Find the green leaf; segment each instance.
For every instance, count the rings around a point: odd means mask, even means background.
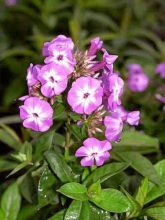
[[[130,166],[138,172],[145,177],[147,177],[149,180],[158,185],[160,182],[159,177],[154,167],[150,161],[145,157],[140,154],[141,153],[128,151],[126,152],[118,152],[116,153],[121,159],[129,164],[130,164]]]
[[[7,177],[8,177],[15,174],[16,173],[22,169],[29,165],[30,164],[26,161],[24,162],[23,162],[16,166],[16,167],[13,171],[9,173]]]
[[[0,141],[1,141],[6,144],[10,147],[17,150],[20,149],[21,145],[21,142],[18,136],[15,132],[14,130],[9,127],[5,125],[2,125],[1,123],[0,127],[3,127],[0,130]]]
[[[115,220],[110,214],[110,212],[104,210],[97,207],[92,204],[90,204],[90,213],[91,219],[96,220]]]
[[[129,213],[129,214],[126,215],[130,218],[131,218],[139,216],[141,209],[140,205],[139,204],[124,188],[122,188],[123,193],[124,192],[128,199],[130,203],[132,208],[131,209]]]
[[[2,158],[1,160],[0,158],[0,172],[2,172],[14,169],[17,165],[17,163],[7,160]]]
[[[1,207],[4,213],[5,217],[3,220],[16,220],[17,218],[18,213],[20,209],[21,202],[21,198],[19,192],[18,187],[16,183],[14,183],[8,187],[2,196],[1,205]]]
[[[5,219],[5,215],[2,209],[0,209],[0,219]]]
[[[50,151],[48,151],[44,154],[46,159],[52,170],[63,183],[70,182],[74,181],[74,177],[73,173],[71,169],[67,164],[61,155],[56,152]]]
[[[97,196],[99,196],[101,192],[101,188],[100,181],[96,181],[98,182],[92,184],[89,188],[88,190],[88,194],[90,198]]]
[[[142,208],[143,206],[148,192],[148,185],[149,183],[147,178],[145,178],[141,183],[141,185],[139,187],[135,198],[137,202],[141,205]]]
[[[115,144],[112,144],[115,146],[114,150],[117,151],[137,151],[141,153],[151,153],[158,152],[159,150],[159,142],[157,138],[154,138],[149,136],[145,134],[143,134],[137,131],[126,131],[124,132],[123,132],[121,141],[119,143]]]
[[[64,219],[64,215],[66,211],[65,209],[63,210],[62,210],[58,212],[54,215],[47,220],[63,220]]]
[[[88,199],[87,195],[87,191],[86,187],[80,184],[75,182],[70,182],[72,183],[67,183],[58,189],[57,191],[70,198],[77,200],[83,201]]]
[[[47,166],[46,166],[43,171],[39,181],[38,188],[38,199],[39,207],[42,207],[48,204],[55,204],[57,203],[56,198],[55,186],[54,186],[57,181],[57,180],[53,174],[52,173]]]
[[[65,215],[64,220],[91,220],[90,215],[89,203],[87,201],[85,202],[74,200],[71,204],[67,210]]]
[[[161,160],[163,161],[159,161],[155,166],[155,168],[160,179],[161,183],[159,186],[152,184],[154,183],[149,182],[148,191],[145,201],[145,205],[146,204],[151,201],[165,194],[165,160]]]
[[[23,197],[30,203],[32,203],[34,201],[34,197],[36,194],[36,187],[35,187],[33,179],[30,173],[29,174],[27,173],[22,176],[20,176],[18,180],[20,191]]]
[[[26,157],[27,161],[31,162],[32,160],[32,147],[31,143],[30,143],[26,141],[23,145],[22,144],[21,151],[20,152],[26,155]]]
[[[100,179],[100,181],[101,183],[105,181],[111,177],[117,174],[118,173],[122,172],[124,170],[128,167],[128,164],[123,162],[121,163],[116,162],[108,164],[107,164],[99,168],[98,168],[95,170],[85,179],[84,184],[87,185],[92,184],[90,183],[95,182]]]
[[[54,131],[51,131],[47,132],[41,135],[35,139],[34,139],[33,143],[34,147],[34,160],[39,160],[43,157],[43,153],[47,150],[52,148],[53,144],[54,135]]]
[[[25,206],[21,207],[21,209],[18,215],[18,219],[16,220],[26,220],[33,219],[31,220],[37,219],[32,217],[38,212],[36,205],[25,205],[27,206],[23,205]]]
[[[160,202],[156,204],[155,204],[152,206],[144,210],[142,214],[147,216],[151,217],[156,220],[165,220],[165,202],[163,201],[164,202]]]
[[[108,211],[116,213],[121,213],[130,211],[132,208],[132,207],[129,201],[123,193],[115,189],[108,188],[110,189],[105,189],[101,191],[101,193],[97,196],[93,197],[93,195],[90,199],[94,204],[103,209],[107,211]]]

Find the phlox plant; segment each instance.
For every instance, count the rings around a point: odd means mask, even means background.
[[[10,155],[15,162],[7,178],[11,181],[12,175],[17,175],[16,181],[11,183],[2,196],[0,214],[0,219],[13,220],[35,219],[64,220],[100,220],[157,219],[164,219],[164,206],[165,202],[162,197],[165,193],[165,187],[161,183],[165,176],[165,159],[153,165],[145,155],[150,153],[159,154],[159,144],[157,139],[135,129],[140,123],[140,109],[126,110],[121,103],[124,96],[124,81],[119,73],[114,70],[118,56],[110,54],[106,49],[102,40],[98,37],[91,40],[87,49],[83,51],[75,44],[71,38],[63,35],[59,35],[49,42],[45,42],[42,49],[43,63],[39,64],[30,64],[27,70],[27,94],[19,99],[19,115],[24,128],[24,135],[21,140],[16,138],[16,133],[12,137],[17,139],[15,147],[16,153]],[[128,87],[134,92],[143,92],[148,86],[149,80],[139,64],[132,64],[128,66]],[[3,126],[4,131],[13,134],[8,127]],[[131,190],[130,185],[134,182],[135,187]],[[162,99],[162,96],[157,96],[158,100]]]

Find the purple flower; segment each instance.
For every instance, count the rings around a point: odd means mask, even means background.
[[[125,121],[130,125],[136,125],[136,127],[139,123],[140,117],[140,112],[138,111],[131,111],[133,112],[129,112],[128,111],[127,116]]]
[[[104,119],[104,124],[106,128],[105,133],[105,137],[106,135],[107,140],[111,141],[115,141],[115,142],[120,140],[121,133],[123,128],[123,122],[121,117],[106,116]]]
[[[121,106],[119,106],[117,107],[115,112],[112,112],[111,116],[112,115],[114,117],[118,117],[122,118],[122,121],[125,121],[127,117],[128,112]]]
[[[99,37],[95,37],[97,38],[92,39],[90,43],[91,43],[90,47],[88,51],[88,56],[94,56],[97,52],[97,51],[101,49],[103,44],[103,40],[102,42]]]
[[[114,74],[107,75],[103,75],[102,80],[103,80],[103,84],[104,92],[107,96],[108,98],[108,104],[107,106],[108,110],[114,112],[121,103],[120,97],[122,96],[124,88],[124,81],[119,77],[117,73],[112,73]],[[105,80],[104,78],[105,76]]]
[[[53,48],[60,51],[62,50],[66,51],[64,50],[70,50],[72,51],[74,47],[74,44],[71,38],[69,38],[63,35],[59,35],[50,42],[45,42],[42,51],[43,56],[47,56],[51,55],[51,50],[52,50],[51,46],[53,45]]]
[[[161,63],[156,66],[155,72],[158,74],[160,74],[161,78],[165,79],[165,62]]]
[[[53,123],[53,118],[52,120],[53,114],[53,110],[48,102],[47,102],[36,97],[30,97],[25,100],[24,105],[20,106],[20,117],[23,121],[23,126],[27,128],[31,128],[32,130],[37,131],[43,132],[48,130],[52,125]]]
[[[117,55],[113,55],[107,54],[109,53],[105,50],[107,49],[102,48],[103,54],[103,60],[101,62],[97,62],[96,64],[92,66],[91,71],[95,72],[100,70],[103,69],[105,70],[103,71],[107,71],[112,73],[113,69],[113,64],[118,57]]]
[[[42,67],[39,76],[38,74],[38,78],[42,85],[41,87],[41,91],[43,95],[50,98],[56,95],[59,95],[66,89],[67,85],[67,76],[65,70],[59,66],[54,64],[55,63],[51,63],[51,64],[46,65]]]
[[[103,52],[103,60],[106,64],[106,68],[111,71],[113,67],[114,66],[112,66],[114,62],[115,62],[118,57],[117,55],[110,55],[107,51],[107,50],[103,48],[102,50]]]
[[[73,83],[71,88],[69,92],[68,91],[68,95],[67,99],[70,106],[72,107],[73,111],[74,111],[80,114],[85,114],[89,115],[90,114],[100,106],[102,102],[103,90],[100,84],[102,83],[98,80],[91,77],[80,77]]]
[[[42,66],[40,65],[36,65],[30,64],[29,68],[27,70],[27,78],[26,76],[28,86],[30,87],[34,85],[38,80],[38,75],[40,71]]]
[[[144,73],[139,73],[135,74],[130,74],[128,78],[128,86],[131,91],[136,92],[142,92],[147,88],[149,83],[149,79],[147,75]]]
[[[129,64],[127,67],[129,74],[134,74],[137,73],[135,74],[142,73],[143,73],[143,69],[140,64]]]
[[[156,94],[155,96],[157,100],[158,100],[164,104],[165,104],[165,96],[159,95],[161,94]]]
[[[15,6],[17,4],[17,0],[5,0],[5,4],[8,6]]]
[[[43,50],[42,52],[44,56],[46,56],[45,60],[43,61],[47,64],[51,63],[52,62],[60,66],[65,69],[66,73],[69,74],[73,72],[74,68],[74,67],[76,63],[75,59],[73,55],[73,49],[74,45],[71,39],[72,38],[68,38],[63,35],[60,35],[50,42],[46,42],[44,45]]]
[[[102,166],[106,160],[110,157],[110,153],[108,151],[112,149],[111,145],[107,140],[101,141],[95,138],[88,138],[83,142],[83,146],[82,146],[76,151],[75,156],[78,157],[84,157],[81,161],[81,166],[93,166],[95,163],[96,165],[97,166]]]

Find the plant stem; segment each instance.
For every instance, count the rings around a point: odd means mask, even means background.
[[[68,160],[69,160],[69,154],[70,140],[70,116],[68,112],[67,114],[66,129],[66,135],[65,150],[65,159]]]

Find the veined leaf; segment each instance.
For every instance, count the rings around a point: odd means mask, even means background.
[[[128,151],[124,152],[116,152],[117,156],[119,156],[121,159],[129,164],[130,164],[130,166],[138,172],[145,177],[147,177],[149,180],[158,185],[160,182],[159,176],[158,175],[154,167],[150,161],[145,157],[143,156],[139,153],[137,152]]]
[[[74,177],[73,173],[71,169],[67,164],[63,158],[56,152],[51,151],[47,151],[45,154],[45,157],[52,170],[63,183],[69,182],[73,182],[74,181]]]
[[[75,182],[70,182],[72,183],[67,183],[58,189],[57,191],[61,193],[70,198],[77,200],[83,201],[88,199],[87,192],[87,191],[86,187],[80,184]]]
[[[16,220],[17,218],[18,213],[20,209],[21,202],[21,198],[20,196],[18,187],[16,183],[14,183],[8,187],[2,196],[1,205],[1,207],[4,213],[4,219],[2,220]]]
[[[118,173],[122,172],[124,170],[129,166],[128,164],[123,162],[119,163],[118,162],[114,162],[114,163],[107,164],[99,168],[98,168],[95,170],[85,179],[84,184],[87,185],[91,184],[91,183],[95,182],[100,179],[100,181],[101,183],[105,181],[111,177],[117,174]]]

